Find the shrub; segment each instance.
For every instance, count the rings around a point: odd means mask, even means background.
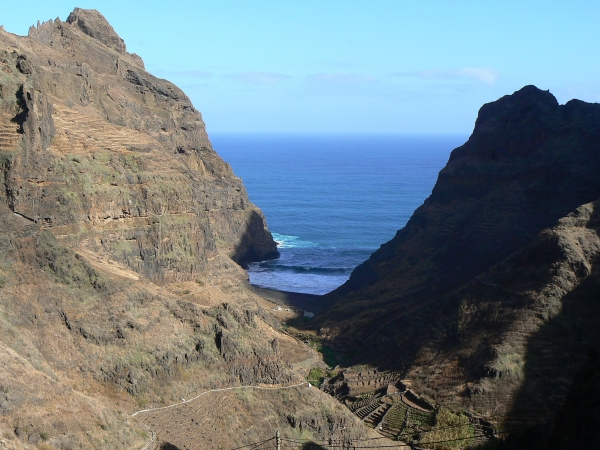
[[[307,377],[307,379],[309,382],[317,387],[321,386],[323,382],[325,377],[329,376],[329,373],[325,370],[319,367],[313,367],[310,371]]]

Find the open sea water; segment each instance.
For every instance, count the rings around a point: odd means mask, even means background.
[[[429,195],[452,150],[466,141],[467,135],[389,135],[355,134],[229,134],[212,133],[210,137],[214,148],[243,180],[251,200],[262,209],[281,255],[280,259],[249,264],[250,283],[260,287],[303,293],[324,294],[343,284],[357,265],[369,258],[370,254],[394,236]]]

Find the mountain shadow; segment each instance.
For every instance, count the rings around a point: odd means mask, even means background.
[[[562,309],[559,314],[551,319],[528,339],[524,357],[523,380],[521,387],[516,393],[508,417],[511,422],[527,424],[541,423],[554,416],[565,401],[570,390],[577,387],[573,384],[575,375],[584,364],[591,350],[600,343],[600,329],[597,322],[588,318],[600,317],[600,269],[595,274],[581,283],[581,285],[562,299]],[[590,402],[582,393],[580,414],[584,414],[587,408],[583,406]],[[595,398],[596,402],[600,402],[600,398]]]
[[[160,450],[179,450],[179,447],[167,442],[164,442],[160,444]]]
[[[322,337],[343,358],[342,365],[368,365],[393,371],[410,381],[412,389],[439,404],[481,415],[506,430],[548,423],[564,402],[574,376],[589,351],[600,344],[597,328],[599,287],[596,264],[600,253],[598,209],[600,193],[600,105],[573,100],[561,106],[549,92],[530,86],[482,107],[473,133],[468,142],[453,151],[447,166],[441,171],[431,196],[417,209],[406,226],[354,271],[347,283],[324,298],[330,307],[313,323]]]
[[[509,442],[515,448],[531,448],[530,435],[536,434],[535,443],[541,448],[565,449],[576,448],[600,448],[600,438],[597,433],[597,427],[600,423],[600,359],[596,349],[600,348],[600,330],[597,319],[600,315],[600,257],[598,248],[600,241],[600,212],[595,207],[589,220],[587,230],[596,237],[595,241],[581,241],[583,247],[591,256],[586,266],[580,264],[577,268],[582,281],[561,299],[559,312],[548,320],[528,339],[525,349],[522,385],[516,392],[510,409],[507,415],[508,430],[521,424],[526,425],[536,424],[534,431],[529,430],[520,437],[518,432]]]
[[[600,448],[600,437],[598,433],[598,426],[600,422],[600,355],[596,349],[591,349],[587,359],[574,378],[573,385],[565,403],[555,418],[552,433],[549,441],[558,448]]]
[[[326,447],[324,447],[313,442],[309,442],[302,445],[301,450],[326,450]]]
[[[575,377],[570,391],[564,404],[556,415],[554,420],[527,427],[520,426],[515,423],[512,428],[506,429],[503,439],[494,439],[475,448],[479,450],[542,450],[593,449],[600,448],[600,437],[597,432],[600,421],[600,354],[593,348],[589,353],[587,359],[578,371]]]
[[[434,399],[436,403],[467,411],[494,423],[501,436],[511,435],[508,439],[489,442],[503,449],[545,449],[558,438],[567,443],[562,448],[595,448],[591,446],[568,447],[573,443],[596,442],[590,423],[599,423],[600,396],[596,394],[600,388],[598,366],[594,361],[586,363],[577,379],[573,378],[584,362],[590,349],[600,347],[600,302],[600,204],[598,200],[579,207],[561,219],[552,227],[543,230],[525,246],[447,295],[427,301],[413,297],[409,308],[403,301],[404,312],[396,305],[389,309],[389,318],[370,330],[369,342],[363,343],[356,340],[357,350],[352,361],[378,361],[380,368],[397,369],[416,392]],[[585,430],[572,424],[578,420],[589,425]],[[550,437],[554,425],[556,439]],[[369,349],[372,341],[378,345]],[[561,411],[552,425],[557,411]]]

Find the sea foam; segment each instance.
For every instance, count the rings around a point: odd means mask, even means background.
[[[310,241],[306,241],[297,236],[293,236],[275,233],[272,233],[273,239],[277,244],[278,248],[305,248],[316,247],[319,245]]]

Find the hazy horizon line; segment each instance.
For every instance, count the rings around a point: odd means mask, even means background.
[[[425,135],[430,136],[434,135],[443,136],[470,136],[473,132],[439,132],[435,131],[429,132],[414,132],[392,131],[209,131],[207,133],[209,137],[216,134],[259,135],[263,135],[267,134],[272,135],[343,135],[393,135],[416,136],[420,136]]]

